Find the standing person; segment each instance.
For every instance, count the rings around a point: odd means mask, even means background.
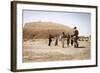
[[[49,42],[48,46],[51,46],[52,38],[53,38],[51,34],[49,34]]]
[[[73,35],[71,35],[71,46],[73,46]]]
[[[56,34],[55,41],[55,46],[59,45],[58,44],[58,36]]]
[[[74,27],[73,36],[74,42],[74,46],[75,48],[79,46],[78,44],[78,40],[79,30],[78,32],[77,27]]]
[[[64,44],[65,38],[66,36],[64,32],[63,31],[61,36],[62,44],[62,48],[64,48]]]
[[[67,37],[67,46],[69,46],[70,40],[70,36],[68,32]]]

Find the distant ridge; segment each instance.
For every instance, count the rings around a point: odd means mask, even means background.
[[[50,34],[54,36],[61,34],[63,32],[67,33],[71,33],[72,30],[73,29],[65,25],[57,23],[51,22],[42,22],[38,21],[40,22],[34,22],[26,23],[23,28],[23,38],[26,39],[34,39],[32,38],[37,39],[46,39],[49,37],[49,33]]]

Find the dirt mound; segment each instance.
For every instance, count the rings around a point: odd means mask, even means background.
[[[72,28],[69,27],[65,25],[57,23],[49,22],[29,22],[31,23],[26,23],[23,28],[23,38],[26,39],[34,39],[32,38],[36,39],[40,39],[38,38],[43,39],[49,38],[48,37],[50,33],[51,35],[54,36],[61,34],[62,32],[69,33],[72,31]]]

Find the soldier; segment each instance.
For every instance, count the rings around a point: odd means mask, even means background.
[[[67,37],[67,46],[69,46],[70,40],[70,36],[68,32]]]
[[[73,35],[71,35],[71,46],[73,46]]]
[[[49,35],[49,42],[48,46],[51,46],[51,44],[53,36],[50,34]]]
[[[65,38],[66,36],[64,32],[63,31],[61,36],[62,42],[62,48],[64,48],[64,44]]]
[[[75,48],[78,47],[78,40],[79,30],[78,32],[77,27],[74,27],[73,36],[74,46]]]
[[[56,34],[55,41],[55,46],[59,45],[58,44],[58,36]]]

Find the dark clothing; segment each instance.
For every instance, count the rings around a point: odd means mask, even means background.
[[[74,32],[73,36],[78,36],[79,34],[78,30],[75,29]]]
[[[52,40],[49,40],[49,42],[48,46],[52,46],[51,45]]]
[[[70,36],[71,35],[67,34],[67,46],[69,46],[70,40]]]
[[[49,42],[48,46],[51,46],[51,44],[53,36],[51,35],[49,35]]]
[[[73,46],[73,35],[71,35],[71,46]]]
[[[75,49],[77,46],[78,48],[78,37],[79,33],[77,29],[74,30],[73,39]]]
[[[71,46],[73,46],[73,40],[71,40]]]
[[[69,46],[70,41],[71,40],[67,38],[67,46]]]
[[[58,37],[56,37],[55,46],[59,45],[58,44]]]

